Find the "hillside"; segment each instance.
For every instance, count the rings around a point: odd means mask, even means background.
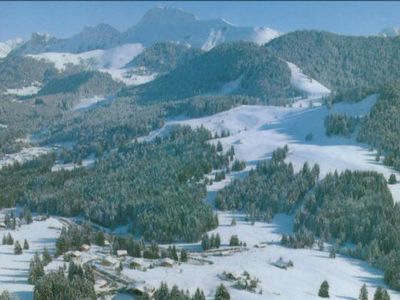
[[[173,100],[205,94],[232,94],[252,96],[261,98],[266,103],[273,103],[282,102],[286,98],[296,95],[296,91],[291,85],[291,72],[287,64],[273,55],[265,48],[246,42],[239,42],[235,43],[226,43],[216,47],[212,50],[185,63],[169,73],[147,84],[134,88],[127,89],[121,92],[122,95],[138,95],[143,103]]]
[[[134,68],[143,69],[147,73],[156,73],[161,74],[170,72],[178,66],[183,64],[200,55],[202,52],[201,50],[189,47],[190,46],[174,43],[156,43],[146,49],[127,64],[124,66],[127,68]]]
[[[375,88],[386,82],[396,79],[400,76],[400,61],[397,59],[400,55],[400,38],[366,37],[348,36],[344,36],[326,32],[316,31],[296,31],[282,36],[271,41],[266,46],[270,51],[280,57],[297,65],[303,69],[305,73],[319,81],[326,86],[334,91],[339,92],[363,88],[373,87]]]

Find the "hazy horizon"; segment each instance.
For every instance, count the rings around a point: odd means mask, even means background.
[[[21,37],[28,40],[32,32],[45,32],[60,38],[69,37],[81,31],[84,26],[94,26],[100,23],[107,23],[122,31],[137,23],[146,11],[160,4],[180,8],[194,14],[200,19],[208,19],[223,18],[238,26],[266,26],[284,32],[306,29],[314,29],[328,31],[341,34],[358,35],[375,35],[385,27],[400,26],[400,2],[241,2],[182,2],[176,1],[116,2],[0,2],[0,28],[7,28],[0,31],[0,41]]]

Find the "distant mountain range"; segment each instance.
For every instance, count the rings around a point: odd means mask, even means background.
[[[158,6],[147,11],[139,22],[126,30],[124,33],[107,24],[102,24],[92,27],[86,27],[79,33],[67,39],[61,39],[44,34],[38,33],[33,33],[31,39],[20,45],[12,52],[15,54],[35,54],[45,52],[62,52],[79,53],[97,49],[106,49],[129,43],[139,43],[147,47],[152,45],[157,42],[173,42],[180,43],[205,50],[209,50],[219,44],[229,41],[236,41],[241,40],[254,42],[258,44],[264,44],[270,40],[279,36],[281,33],[273,29],[261,27],[242,27],[236,26],[222,19],[205,20],[201,20],[191,13],[182,10],[177,8]],[[4,52],[0,50],[0,55]]]

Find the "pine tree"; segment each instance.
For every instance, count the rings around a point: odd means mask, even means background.
[[[391,174],[388,181],[389,184],[396,184],[397,182],[396,176],[395,174]]]
[[[103,232],[101,231],[99,231],[96,233],[95,244],[102,247],[103,246],[104,246],[105,241],[105,237]]]
[[[239,239],[237,235],[232,235],[230,239],[230,243],[228,244],[232,247],[241,245],[240,244],[240,243]]]
[[[336,258],[336,251],[334,247],[331,247],[329,254],[329,258]]]
[[[324,298],[330,298],[329,293],[329,285],[327,281],[323,281],[320,287],[318,294],[319,297]]]
[[[52,258],[47,248],[48,247],[45,247],[42,254],[42,259],[43,263],[45,266],[51,262],[52,260]]]
[[[217,152],[219,152],[223,151],[223,149],[222,145],[220,141],[218,141],[217,146],[216,150],[217,148]]]
[[[237,222],[235,217],[233,217],[231,222],[231,226],[236,226]]]
[[[201,245],[204,251],[208,250],[210,247],[210,240],[208,234],[204,234],[202,240]]]
[[[23,250],[22,252],[22,248],[19,242],[20,241],[16,241],[14,245],[14,253],[15,255],[19,255],[22,254]]]
[[[28,282],[31,284],[36,284],[36,283],[40,278],[44,276],[45,272],[44,273],[44,268],[42,262],[38,253],[35,253],[34,257],[32,258],[30,262],[29,269]]]
[[[177,261],[179,260],[175,245],[173,245],[172,249],[171,253],[172,251],[172,259],[176,261]]]
[[[359,298],[357,299],[362,300],[368,300],[368,291],[366,285],[364,284],[361,288],[359,296]]]
[[[204,300],[206,299],[203,291],[198,288],[197,288],[195,293],[192,299],[193,300]]]
[[[215,248],[219,248],[221,244],[221,239],[219,233],[217,233],[215,237],[214,244]]]
[[[383,291],[381,287],[380,286],[376,289],[373,300],[382,300],[383,295]]]
[[[163,282],[161,282],[160,288],[156,291],[154,300],[162,300],[169,299],[169,290],[167,284]]]
[[[7,242],[7,245],[12,245],[14,244],[14,240],[11,234],[9,233],[8,233],[6,238]]]
[[[187,262],[188,260],[188,255],[186,250],[184,249],[182,249],[180,255],[181,253],[181,262]]]
[[[214,300],[230,300],[230,295],[228,291],[224,285],[222,283],[217,289],[215,295]]]
[[[28,250],[29,249],[29,245],[26,239],[24,241],[23,248],[24,250]]]

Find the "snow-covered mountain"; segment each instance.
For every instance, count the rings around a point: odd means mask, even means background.
[[[379,34],[380,36],[389,37],[395,37],[400,35],[400,27],[390,27],[383,29]]]
[[[23,41],[21,38],[15,38],[17,39],[8,40],[4,42],[0,42],[0,58],[4,58],[5,57],[14,49],[20,45]]]
[[[79,33],[69,38],[63,39],[58,39],[47,34],[37,33],[33,33],[30,40],[18,47],[14,53],[23,55],[26,54],[37,54],[45,52],[59,52],[80,53],[100,49],[108,49],[125,44],[140,43],[147,47],[157,42],[176,42],[185,44],[205,50],[209,50],[221,43],[227,41],[235,41],[242,40],[255,42],[259,44],[263,44],[274,38],[278,37],[281,33],[271,28],[257,27],[258,28],[236,26],[223,19],[202,20],[197,18],[194,14],[172,7],[158,6],[145,13],[138,23],[134,25],[124,32],[119,31],[110,25],[102,24],[92,27],[86,27]]]
[[[227,41],[235,41],[240,40],[251,41],[263,44],[280,35],[278,31],[268,28],[239,27],[232,24],[223,19],[200,20],[193,14],[180,9],[171,7],[157,6],[146,13],[138,23],[130,28],[123,34],[125,42],[139,42],[147,46],[157,42],[173,41],[191,45],[191,46],[205,50],[209,50],[221,43]]]

